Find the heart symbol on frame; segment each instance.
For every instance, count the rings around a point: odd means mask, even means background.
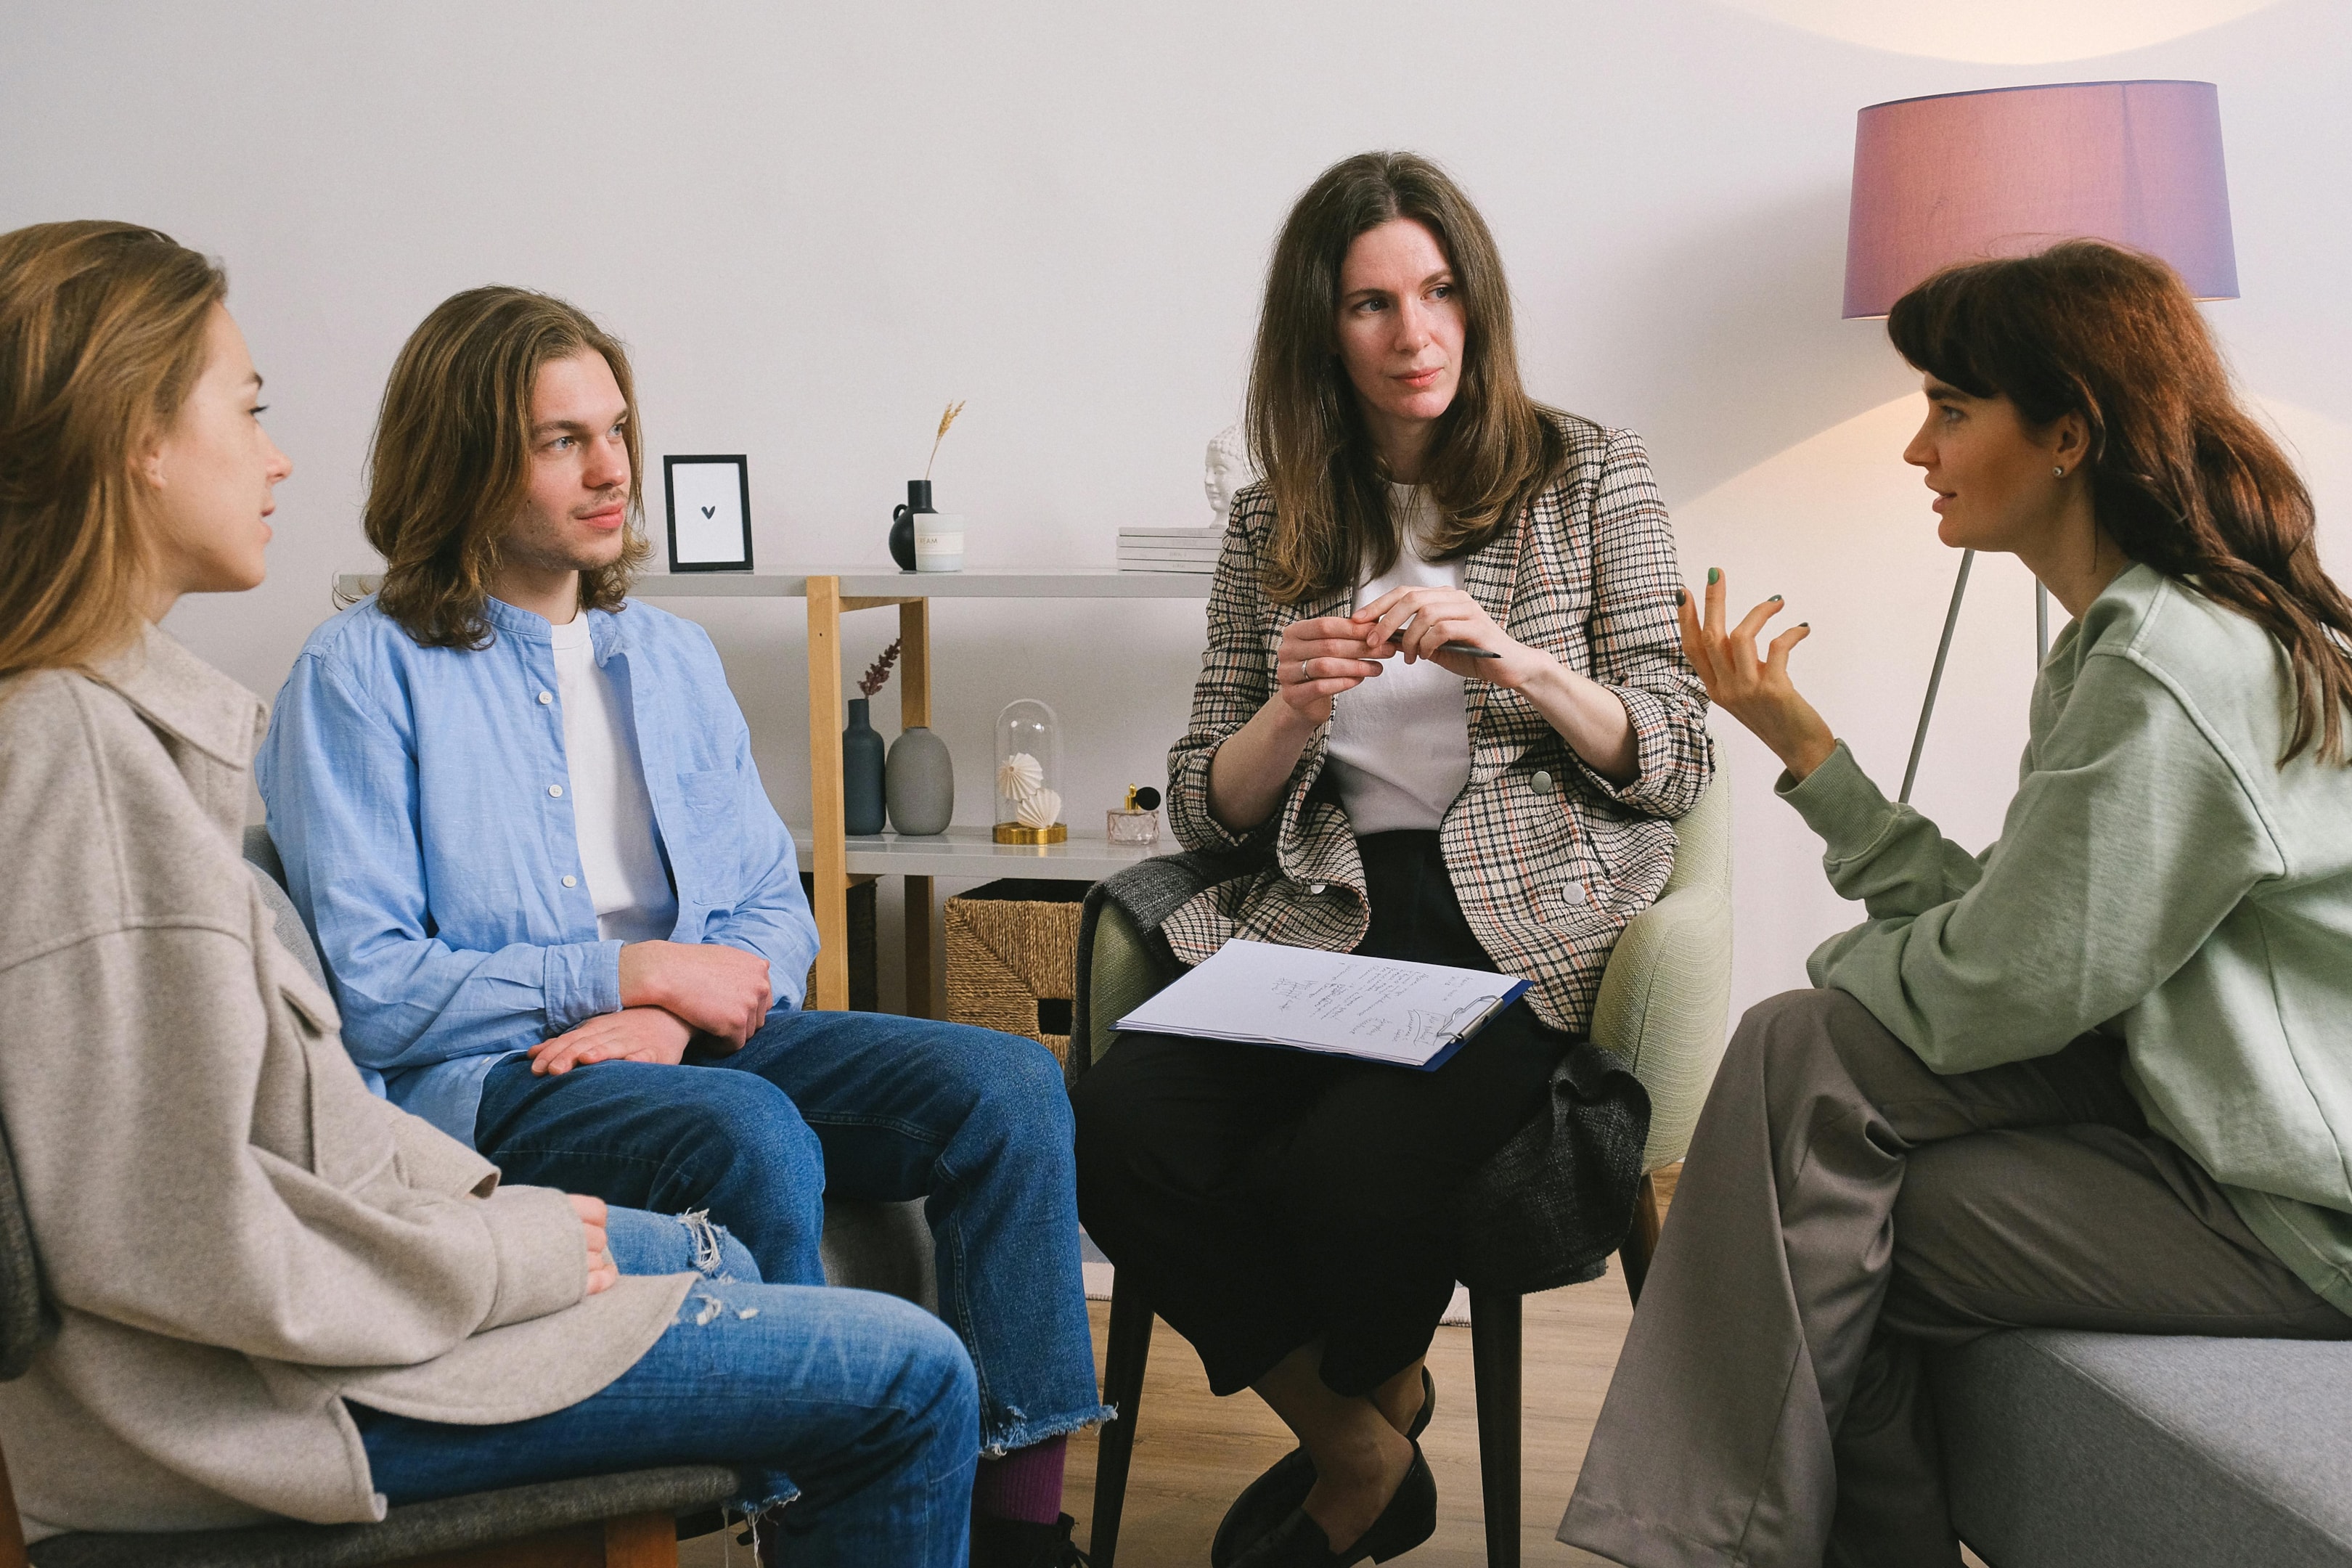
[[[715,506],[703,506],[701,510],[706,519],[711,519],[715,513]]]

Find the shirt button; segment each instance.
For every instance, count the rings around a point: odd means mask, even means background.
[[[537,700],[540,704],[544,705],[551,704],[552,700],[551,693],[541,689],[537,695]]]
[[[577,879],[571,875],[565,875],[562,879],[562,885],[566,888],[574,888],[577,884]]]
[[[1547,771],[1538,770],[1530,776],[1529,784],[1532,791],[1538,794],[1548,794],[1553,792],[1554,781],[1550,773]]]
[[[1318,882],[1311,885],[1308,889],[1310,896],[1321,896],[1327,891],[1327,884]]]
[[[550,795],[555,797],[561,797],[564,792],[560,784],[551,784],[548,789]]]

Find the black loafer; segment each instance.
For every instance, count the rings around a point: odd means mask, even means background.
[[[1235,1558],[1231,1568],[1349,1568],[1367,1560],[1382,1563],[1423,1543],[1433,1534],[1436,1521],[1436,1489],[1427,1461],[1415,1442],[1412,1463],[1398,1489],[1373,1524],[1344,1552],[1334,1552],[1321,1527],[1301,1508]]]
[[[1211,1554],[1212,1568],[1229,1568],[1241,1552],[1299,1510],[1317,1479],[1314,1466],[1302,1447],[1283,1457],[1249,1485],[1229,1508],[1213,1538]],[[1404,1436],[1417,1443],[1433,1417],[1435,1395],[1433,1380],[1425,1366],[1423,1373],[1423,1405]]]

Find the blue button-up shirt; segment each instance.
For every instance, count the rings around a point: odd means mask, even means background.
[[[495,638],[480,651],[418,646],[369,598],[328,621],[310,637],[278,699],[255,771],[294,900],[319,941],[354,1060],[381,1077],[391,1100],[471,1145],[483,1079],[496,1062],[619,1006],[619,941],[604,941],[580,863],[550,626],[543,618],[492,598],[485,608]],[[617,614],[588,611],[594,656],[631,721],[678,909],[671,941],[733,944],[769,960],[778,1009],[796,1008],[817,943],[791,838],[756,774],[747,727],[708,635],[698,626],[640,602]]]

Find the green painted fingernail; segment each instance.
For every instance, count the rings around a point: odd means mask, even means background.
[[[1686,593],[1678,587],[1674,593],[1674,603],[1678,608],[1686,603]]]
[[[1721,574],[1718,568],[1709,567],[1707,574],[1707,582],[1710,586],[1715,585],[1720,582]]]
[[[1800,629],[1809,629],[1810,626],[1809,622],[1805,623],[1799,623]]]
[[[1783,603],[1783,596],[1776,594],[1770,596],[1769,602],[1774,603]]]

